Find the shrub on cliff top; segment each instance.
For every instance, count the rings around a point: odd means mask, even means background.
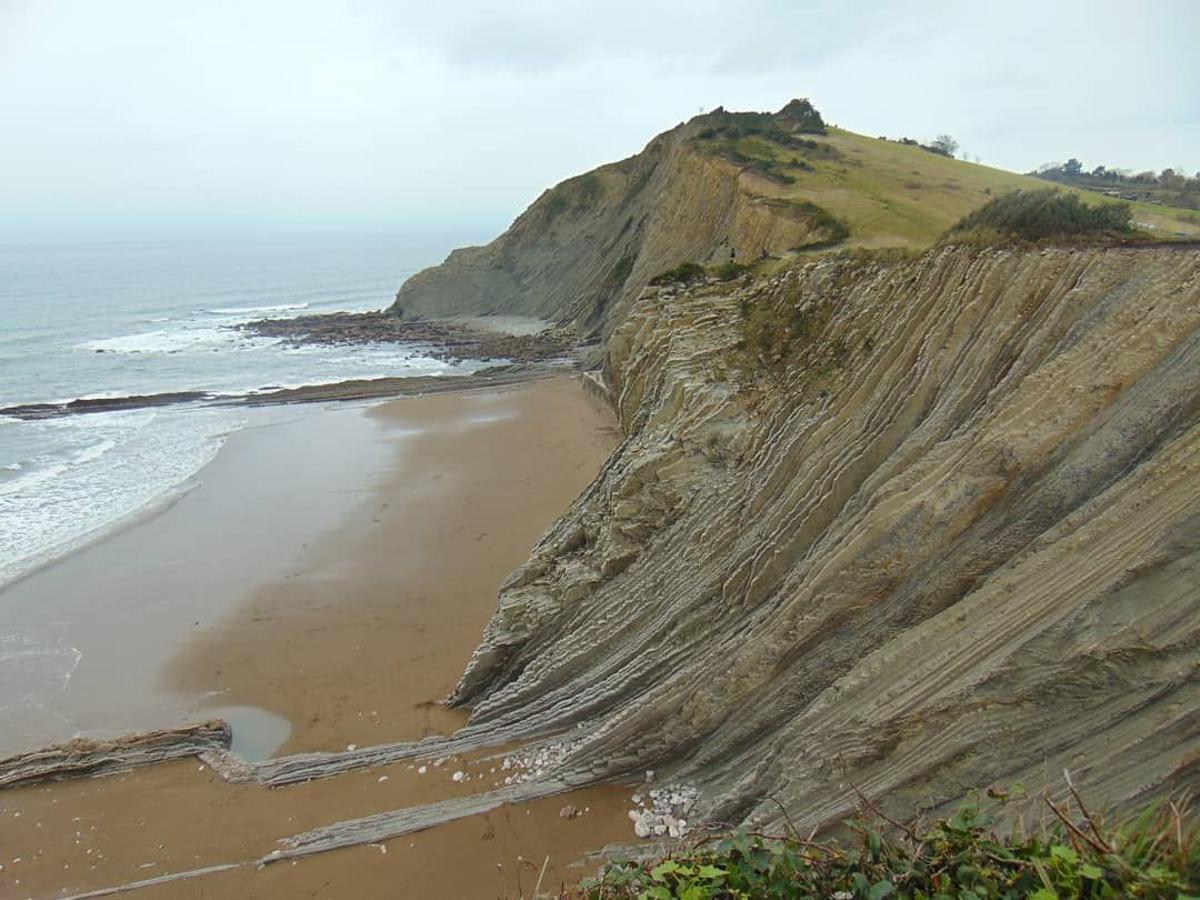
[[[748,265],[741,264],[734,261],[730,261],[721,265],[716,269],[715,274],[718,279],[722,281],[731,281],[736,279],[747,273],[749,269]]]
[[[600,900],[623,898],[666,900],[817,897],[845,900],[881,900],[888,897],[945,900],[1096,898],[1175,898],[1191,900],[1200,888],[1200,845],[1195,820],[1176,804],[1157,806],[1123,827],[1109,828],[1085,809],[1073,817],[1051,803],[1058,823],[1029,835],[998,836],[992,818],[976,802],[926,829],[892,822],[877,814],[879,828],[860,820],[846,823],[856,836],[854,842],[818,841],[794,833],[775,837],[740,830],[718,839],[706,839],[652,862],[611,864],[600,878],[583,884],[574,896]]]
[[[1083,203],[1078,196],[1053,189],[1032,191],[1019,191],[996,198],[959,221],[948,233],[952,235],[978,230],[988,230],[1029,240],[1057,237],[1100,236],[1105,234],[1128,233],[1131,229],[1131,208],[1125,203],[1102,203],[1092,207]]]
[[[775,118],[785,123],[794,130],[807,133],[826,134],[826,125],[820,113],[807,98],[792,100],[775,114]]]
[[[685,262],[673,268],[662,272],[650,279],[649,284],[656,286],[670,284],[690,284],[703,279],[705,275],[704,267],[693,262]]]

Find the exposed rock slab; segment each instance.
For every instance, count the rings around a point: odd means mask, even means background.
[[[569,354],[576,341],[576,334],[569,328],[549,328],[532,333],[512,334],[463,321],[442,320],[408,321],[383,312],[342,313],[259,320],[240,326],[246,331],[261,336],[279,338],[293,345],[335,345],[373,343],[403,343],[424,347],[428,354],[440,359],[505,359],[515,362],[532,362],[562,357]]]
[[[570,783],[552,781],[527,783],[481,794],[451,799],[430,805],[403,809],[335,823],[281,840],[282,848],[262,858],[263,864],[299,858],[345,847],[384,841],[459,819],[492,811],[507,803],[523,803],[571,790]]]
[[[0,760],[0,789],[31,785],[41,781],[111,774],[150,764],[199,755],[207,751],[226,750],[230,746],[231,734],[229,725],[220,719],[178,728],[136,733],[106,740],[76,739],[72,741]]]
[[[1133,804],[1200,775],[1200,254],[1193,249],[972,249],[958,246],[899,263],[835,257],[803,265],[765,283],[646,291],[608,341],[604,376],[627,437],[599,475],[503,586],[499,608],[452,699],[473,706],[471,729],[586,728],[564,771],[609,778],[651,767],[701,785],[710,816],[774,823],[782,803],[798,826],[839,820],[852,805],[851,782],[897,811],[956,802],[971,786],[1020,780],[1034,791],[1070,767],[1096,803]]]

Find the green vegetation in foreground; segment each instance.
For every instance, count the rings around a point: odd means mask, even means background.
[[[1019,191],[995,199],[964,217],[949,231],[951,235],[982,231],[1033,241],[1054,238],[1099,237],[1131,234],[1132,211],[1126,203],[1106,203],[1087,205],[1076,195],[1052,189]]]
[[[612,862],[601,877],[584,883],[573,896],[590,900],[673,900],[742,900],[746,898],[836,898],[840,900],[882,900],[886,898],[926,898],[930,900],[1101,898],[1174,898],[1192,900],[1200,888],[1200,843],[1194,818],[1179,804],[1167,803],[1151,808],[1128,823],[1109,827],[1080,803],[1075,817],[1048,800],[1055,824],[1001,837],[990,814],[974,801],[949,818],[926,827],[899,824],[876,814],[893,837],[861,820],[845,823],[857,838],[851,842],[819,841],[796,834],[769,836],[741,830],[720,838],[707,838],[652,862]]]

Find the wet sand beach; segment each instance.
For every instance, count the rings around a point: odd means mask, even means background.
[[[234,435],[195,489],[168,508],[0,594],[25,616],[43,601],[73,624],[67,635],[83,654],[59,702],[62,721],[86,730],[148,728],[225,712],[251,755],[368,745],[454,731],[466,718],[437,704],[452,688],[495,606],[498,583],[525,558],[533,542],[592,477],[618,438],[611,414],[585,395],[574,379],[559,377],[491,391],[408,398],[367,408],[338,408],[287,415]],[[406,763],[279,789],[227,784],[194,759],[114,776],[0,791],[0,896],[62,896],[218,863],[241,863],[271,851],[277,839],[318,825],[489,789],[496,761],[477,763],[472,783],[454,784],[448,765],[420,774]],[[543,885],[576,879],[586,871],[573,866],[586,852],[628,837],[627,790],[608,786],[498,810],[375,846],[335,851],[298,863],[239,869],[137,893],[157,897],[465,897],[528,894],[538,874],[517,860],[551,859]],[[589,811],[572,820],[558,817],[567,803]]]
[[[438,705],[452,689],[494,609],[499,582],[525,559],[533,542],[594,475],[616,439],[613,421],[569,379],[552,379],[505,391],[455,394],[380,405],[367,414],[386,434],[400,434],[396,452],[344,526],[325,535],[281,576],[262,585],[226,620],[201,634],[169,666],[170,683],[192,697],[214,692],[222,705],[265,707],[291,721],[294,729],[284,751],[327,750],[449,733],[465,722],[465,714]]]

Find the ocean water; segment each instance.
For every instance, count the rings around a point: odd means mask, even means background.
[[[440,261],[460,240],[373,239],[290,242],[124,243],[0,248],[0,406],[193,390],[233,393],[371,377],[450,374],[475,368],[471,362],[452,365],[430,358],[422,347],[387,344],[346,347],[289,347],[273,339],[246,336],[236,326],[252,319],[385,307],[408,274]],[[183,491],[231,433],[247,423],[246,410],[187,405],[26,421],[0,416],[0,588],[151,505]]]

